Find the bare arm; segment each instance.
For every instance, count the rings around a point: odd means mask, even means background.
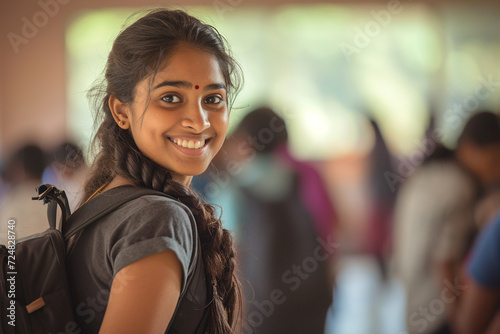
[[[116,274],[112,284],[109,301],[99,334],[111,334],[118,333],[122,334],[133,333],[155,334],[164,333],[171,319],[180,295],[182,275],[181,264],[173,251],[164,251],[143,258],[125,267]]]
[[[480,333],[484,333],[492,323],[500,300],[500,290],[495,290],[487,289],[472,281],[468,286],[460,301],[454,321],[455,333],[459,334]]]

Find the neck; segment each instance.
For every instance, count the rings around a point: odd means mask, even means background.
[[[176,174],[172,172],[170,172],[171,175],[173,180],[177,181],[184,184],[187,187],[189,187],[191,183],[193,176],[189,176]]]

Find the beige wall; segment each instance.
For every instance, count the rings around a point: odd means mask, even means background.
[[[64,31],[69,21],[80,12],[85,10],[102,7],[127,6],[136,6],[147,5],[145,1],[133,0],[124,1],[108,0],[102,1],[94,0],[90,1],[76,0],[40,0],[44,3],[53,3],[51,9],[58,12],[52,17],[48,17],[47,23],[43,25],[43,16],[36,14],[43,10],[38,0],[29,0],[11,1],[1,0],[0,23],[0,34],[2,38],[0,50],[0,155],[4,155],[25,140],[34,140],[40,143],[43,147],[48,148],[64,138],[66,129],[66,100],[65,91],[66,85]],[[30,37],[17,46],[17,51],[7,36],[11,32],[23,37],[23,17],[33,23],[38,22],[41,26],[36,33],[32,31],[24,31],[24,36]],[[57,10],[54,4],[58,6]]]
[[[269,4],[270,0],[193,0],[178,2],[170,1],[157,3],[138,0],[14,0],[0,0],[0,122],[0,158],[24,140],[29,139],[37,141],[45,148],[54,145],[65,136],[66,126],[66,100],[65,91],[66,85],[64,33],[68,22],[80,12],[86,10],[105,7],[132,6],[139,7],[155,4],[168,5],[180,4],[184,6],[200,4],[212,5],[217,1],[221,4],[244,6]],[[9,40],[9,32],[22,37],[23,19],[40,24],[37,32],[24,31],[33,34],[18,45],[17,53]],[[39,2],[57,4],[57,8],[51,7],[56,13],[43,24],[42,8]],[[312,3],[305,0],[273,0],[272,4],[295,3]],[[364,2],[388,2],[368,0]],[[362,1],[343,1],[350,3]]]

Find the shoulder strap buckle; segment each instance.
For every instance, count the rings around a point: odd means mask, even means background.
[[[43,204],[48,204],[47,213],[50,228],[55,229],[57,228],[56,224],[57,214],[57,206],[59,205],[61,209],[62,214],[59,226],[59,230],[62,232],[63,225],[66,220],[71,214],[67,197],[64,191],[59,189],[53,185],[47,184],[43,184],[36,187],[37,196],[32,197],[32,200],[43,200]]]

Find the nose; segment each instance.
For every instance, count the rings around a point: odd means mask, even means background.
[[[183,114],[183,118],[180,124],[184,127],[190,128],[198,133],[200,133],[210,127],[210,123],[208,117],[208,113],[199,102],[198,103],[194,103],[186,108]]]

